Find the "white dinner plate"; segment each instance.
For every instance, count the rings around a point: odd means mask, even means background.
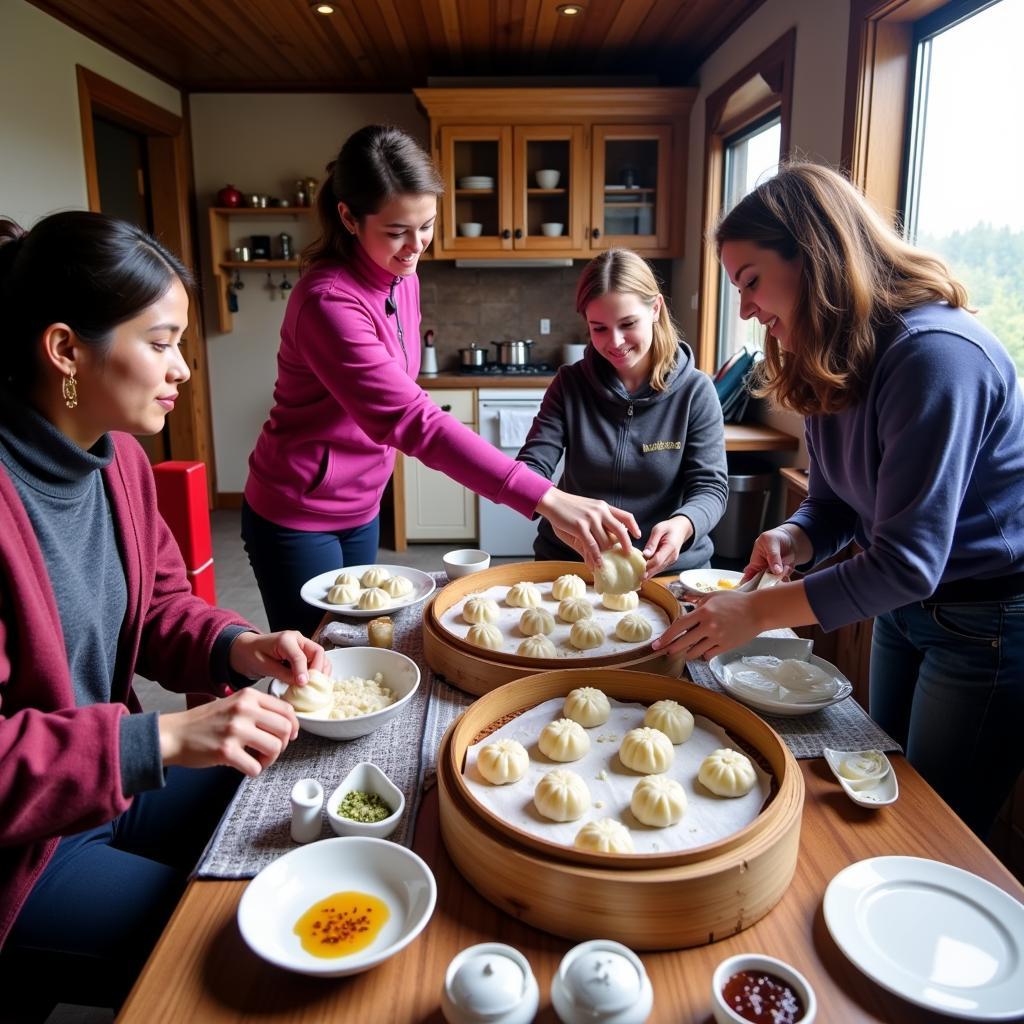
[[[370,618],[385,615],[396,610],[420,603],[435,591],[435,583],[432,576],[419,570],[405,566],[384,564],[343,567],[320,574],[307,581],[300,590],[300,596],[308,605],[342,615]],[[370,568],[382,568],[389,571],[393,576],[403,576],[413,584],[413,592],[405,597],[389,599],[390,603],[379,609],[367,610],[358,608],[357,604],[331,604],[324,599],[340,573],[350,573],[358,578]]]
[[[839,949],[865,974],[892,993],[937,1013],[974,1021],[1005,1021],[1024,1015],[1024,906],[998,887],[965,870],[927,859],[899,856],[871,858],[851,865],[835,876],[826,889],[823,906],[826,924]]]

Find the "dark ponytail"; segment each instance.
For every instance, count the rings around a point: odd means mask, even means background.
[[[72,210],[43,218],[27,233],[11,220],[0,218],[0,308],[4,313],[0,329],[0,364],[4,378],[16,386],[31,389],[38,366],[35,342],[50,324],[66,323],[83,342],[102,348],[108,344],[114,327],[136,316],[164,295],[177,278],[191,294],[194,289],[194,278],[177,257],[138,226],[97,213]]]
[[[385,203],[396,196],[433,194],[439,198],[444,192],[443,181],[429,154],[408,134],[394,126],[369,125],[353,133],[344,143],[336,159],[327,165],[327,175],[318,192],[316,202],[321,236],[302,252],[301,267],[303,271],[321,260],[346,261],[351,257],[355,240],[339,218],[338,203],[344,201],[357,221],[380,210]]]

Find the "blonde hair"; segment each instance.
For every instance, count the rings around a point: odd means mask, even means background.
[[[662,297],[660,312],[653,325],[651,387],[656,390],[664,390],[668,376],[674,367],[678,356],[679,333],[668,310],[654,273],[648,263],[635,252],[625,249],[609,249],[590,261],[583,270],[576,292],[576,310],[585,319],[587,306],[594,300],[610,292],[635,294],[650,308]]]
[[[900,313],[930,302],[944,302],[956,308],[967,305],[967,293],[939,257],[907,244],[846,178],[826,166],[796,161],[783,166],[777,175],[743,198],[721,221],[714,235],[719,256],[724,242],[743,241],[776,252],[785,260],[801,260],[800,280],[788,352],[783,352],[776,338],[765,337],[765,356],[756,369],[754,394],[804,415],[829,414],[848,408],[863,397],[875,365],[876,332]]]

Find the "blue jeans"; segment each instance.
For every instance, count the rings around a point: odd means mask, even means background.
[[[977,835],[984,839],[1024,766],[1024,742],[1020,739],[1024,720],[1024,599],[1023,595],[1003,602],[979,603],[913,604],[882,615],[875,619],[870,672],[870,712],[873,719],[904,747],[909,761]]]
[[[368,523],[351,529],[333,532],[311,532],[282,527],[258,515],[243,501],[241,516],[241,536],[258,585],[271,630],[297,629],[307,636],[312,637],[324,613],[305,603],[300,596],[301,586],[322,572],[376,562],[379,536],[379,515]]]
[[[116,1007],[123,1001],[182,894],[190,874],[240,782],[240,773],[230,768],[193,769],[174,767],[168,769],[164,788],[138,794],[128,810],[110,823],[62,838],[22,908],[0,954],[0,1020],[45,1020],[51,1006],[59,1002]]]

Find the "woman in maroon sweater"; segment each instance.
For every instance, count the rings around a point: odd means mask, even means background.
[[[157,510],[152,472],[133,434],[156,434],[190,373],[179,348],[187,322],[189,275],[178,259],[138,228],[91,212],[51,215],[26,233],[9,221],[0,221],[0,304],[5,316],[0,404],[0,944],[0,1018],[29,1019],[27,1003],[62,1001],[118,1005],[157,937],[240,776],[267,768],[297,734],[297,721],[289,704],[244,685],[266,674],[302,685],[308,668],[323,668],[323,650],[296,631],[262,635],[244,620],[192,596],[177,546]],[[221,697],[227,685],[244,688],[223,699],[180,713],[144,714],[130,686],[135,670],[181,692],[203,689]]]

